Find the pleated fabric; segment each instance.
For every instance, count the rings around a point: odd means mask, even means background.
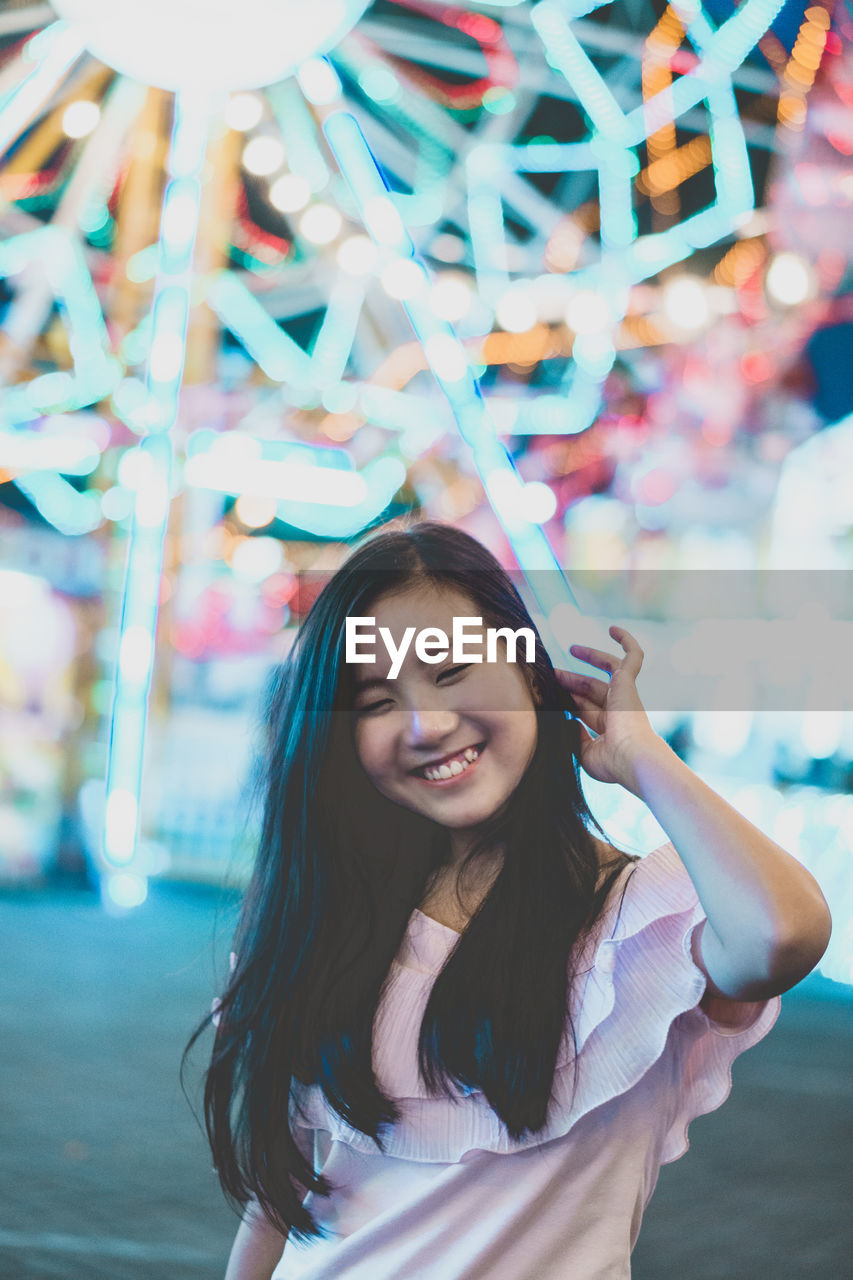
[[[383,1134],[385,1152],[335,1114],[318,1086],[295,1085],[290,1098],[293,1134],[333,1185],[332,1195],[305,1197],[325,1236],[302,1245],[289,1238],[272,1280],[629,1280],[631,1254],[661,1166],[686,1152],[691,1120],[720,1106],[730,1092],[732,1061],[769,1032],[780,1012],[780,997],[730,1006],[737,1022],[724,1026],[698,1008],[706,983],[691,954],[692,935],[706,917],[684,865],[670,842],[622,871],[580,959],[570,998],[577,1036],[577,1088],[572,1092],[574,1048],[568,1032],[560,1051],[546,1128],[515,1142],[477,1089],[450,1099],[429,1097],[417,1069],[417,1036],[431,985],[459,938],[457,933],[415,910],[374,1023],[374,1067],[380,1086],[400,1104],[403,1118]]]
[[[687,1149],[686,1130],[691,1119],[720,1107],[731,1089],[731,1066],[736,1057],[764,1037],[775,1022],[781,1006],[780,998],[734,1006],[741,1019],[733,1026],[722,1026],[698,1007],[707,983],[691,954],[692,934],[707,919],[687,870],[670,842],[623,870],[580,960],[571,999],[577,1042],[578,1080],[572,1099],[575,1048],[567,1031],[558,1059],[548,1123],[538,1134],[513,1141],[479,1090],[450,1099],[430,1097],[418,1071],[417,1048],[420,1025],[433,982],[460,935],[417,910],[413,914],[374,1025],[374,1070],[380,1087],[402,1105],[402,1120],[382,1135],[386,1155],[417,1161],[455,1162],[474,1149],[506,1154],[542,1144],[567,1133],[583,1115],[631,1089],[662,1054],[672,1025],[679,1020],[674,1048],[683,1068],[680,1103],[673,1116],[666,1143],[667,1160],[675,1159]],[[350,1127],[328,1104],[319,1086],[294,1083],[290,1112],[293,1125],[323,1130],[365,1154],[378,1152],[372,1137]]]

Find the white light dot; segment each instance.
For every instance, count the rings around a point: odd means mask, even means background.
[[[802,729],[802,741],[807,754],[817,759],[830,758],[838,749],[841,744],[843,727],[842,712],[838,709],[823,710],[807,710],[803,712]]]
[[[565,316],[567,325],[577,334],[587,334],[600,333],[609,326],[611,319],[610,308],[605,297],[594,290],[579,290],[570,299],[566,307]]]
[[[524,485],[522,504],[523,513],[532,523],[541,524],[545,523],[553,517],[557,508],[557,499],[551,487],[543,482],[531,481]]]
[[[275,520],[277,510],[275,499],[271,496],[265,495],[242,494],[236,499],[234,511],[239,521],[247,528],[261,528]]]
[[[311,188],[309,182],[301,175],[290,173],[280,177],[270,187],[269,196],[271,204],[279,211],[285,213],[297,212],[307,205],[311,197]]]
[[[144,877],[129,873],[121,873],[108,877],[107,891],[112,901],[118,906],[130,908],[141,905],[146,899],[148,890],[147,881]]]
[[[242,154],[242,164],[247,171],[258,176],[266,176],[271,174],[281,167],[284,161],[284,147],[278,139],[267,136],[258,136],[251,139],[246,145]]]
[[[337,253],[337,262],[341,269],[352,276],[361,276],[370,274],[374,269],[378,260],[378,251],[376,246],[368,236],[359,234],[349,237],[340,244]]]
[[[342,86],[336,72],[330,63],[324,57],[314,57],[303,62],[297,73],[298,82],[305,97],[314,105],[327,105],[335,101],[340,95]]]
[[[117,473],[118,482],[123,488],[133,491],[141,488],[152,480],[155,470],[155,461],[150,453],[138,447],[134,447],[125,451],[118,464]]]
[[[454,323],[464,318],[470,309],[472,298],[471,286],[466,277],[447,273],[432,286],[430,293],[430,303],[434,314],[450,323]]]
[[[384,290],[390,297],[400,300],[406,300],[414,297],[423,290],[427,283],[425,273],[419,264],[411,259],[399,257],[391,260],[384,268],[381,275],[381,282]]]
[[[247,537],[236,546],[231,557],[231,565],[234,572],[239,578],[254,583],[260,583],[281,568],[283,560],[283,551],[280,541],[270,537]]]
[[[514,286],[505,292],[498,302],[495,313],[498,324],[507,332],[516,333],[525,332],[535,325],[537,318],[536,306],[533,296],[526,288]]]
[[[100,118],[100,109],[96,103],[84,100],[78,100],[70,104],[65,110],[62,117],[62,129],[69,138],[81,138],[91,133],[96,127]]]
[[[425,344],[425,352],[429,362],[437,376],[448,382],[460,381],[467,373],[468,365],[464,350],[452,336],[447,334],[435,334],[428,338]]]
[[[303,215],[299,224],[299,231],[304,238],[317,245],[323,245],[331,243],[338,235],[342,226],[342,217],[336,209],[329,205],[318,203],[308,208]]]
[[[774,256],[767,272],[765,283],[767,291],[774,301],[790,306],[804,302],[813,293],[813,279],[808,264],[800,255],[790,252],[783,252]]]
[[[681,276],[671,280],[663,288],[663,309],[667,318],[676,328],[688,331],[697,330],[706,325],[711,318],[711,314],[707,291],[699,280],[690,276]]]
[[[251,93],[238,93],[231,96],[225,109],[225,121],[230,128],[237,131],[246,131],[252,129],[260,122],[263,112],[263,103],[258,95]]]

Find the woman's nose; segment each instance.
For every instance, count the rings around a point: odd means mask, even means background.
[[[456,713],[448,709],[411,709],[408,717],[406,729],[406,736],[410,745],[420,745],[439,742],[454,732],[460,719]]]

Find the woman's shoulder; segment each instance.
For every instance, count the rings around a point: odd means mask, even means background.
[[[618,875],[624,868],[638,860],[635,855],[627,854],[616,846],[593,835],[592,838],[598,854],[599,864],[599,874],[596,889],[600,890],[608,879]]]

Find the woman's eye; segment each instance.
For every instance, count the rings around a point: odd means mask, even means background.
[[[358,715],[371,713],[384,706],[391,705],[391,699],[382,699],[372,703],[356,708],[356,714]]]
[[[469,664],[457,665],[446,669],[439,674],[439,679],[443,676],[452,676],[457,673],[467,670],[471,666],[470,662]]]

